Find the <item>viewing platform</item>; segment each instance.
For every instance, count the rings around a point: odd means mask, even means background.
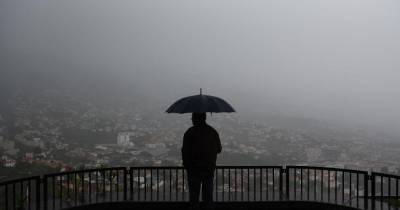
[[[215,209],[350,209],[400,209],[399,176],[381,173],[336,168],[304,166],[218,166],[215,172],[214,183],[214,193]],[[185,171],[183,167],[115,167],[63,172],[8,181],[0,183],[0,210],[14,210],[30,209],[34,210],[83,209],[187,209],[189,205],[188,189]]]

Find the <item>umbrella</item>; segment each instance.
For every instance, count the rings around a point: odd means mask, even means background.
[[[201,113],[212,112],[216,113],[223,112],[235,112],[235,111],[231,105],[224,100],[220,98],[214,96],[208,95],[203,95],[201,89],[200,90],[200,94],[186,97],[180,99],[170,106],[166,111],[168,113]]]

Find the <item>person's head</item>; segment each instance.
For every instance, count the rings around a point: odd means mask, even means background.
[[[193,125],[197,125],[204,124],[206,120],[206,113],[193,113],[192,116],[192,121]]]

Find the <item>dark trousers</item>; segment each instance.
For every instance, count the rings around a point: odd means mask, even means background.
[[[200,187],[202,190],[202,200],[204,201],[205,207],[206,209],[210,209],[212,208],[213,196],[213,184],[214,172],[215,168],[187,168],[188,178],[189,193],[189,197],[191,205],[199,205]]]

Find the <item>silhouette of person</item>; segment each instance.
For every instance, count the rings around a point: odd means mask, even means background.
[[[183,138],[182,155],[183,164],[188,174],[189,196],[191,207],[195,209],[199,207],[200,186],[202,189],[202,198],[207,209],[212,209],[213,195],[213,181],[216,164],[217,154],[221,152],[222,148],[218,133],[215,129],[206,123],[206,113],[192,113],[192,120],[193,126],[186,131]]]

